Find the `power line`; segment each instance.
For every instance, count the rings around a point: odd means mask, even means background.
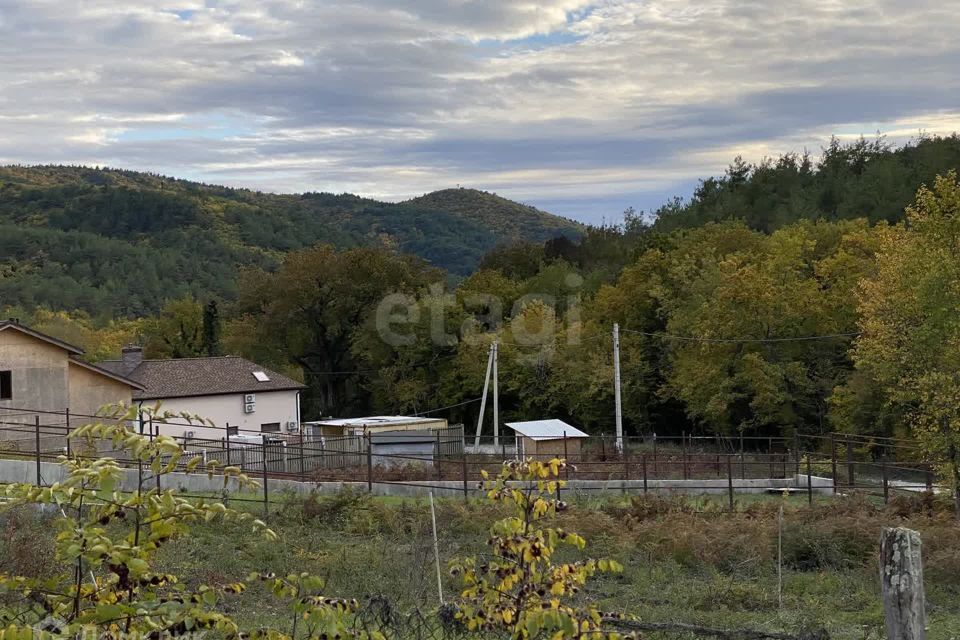
[[[660,332],[649,332],[627,329],[621,329],[622,332],[672,340],[706,343],[770,343],[793,342],[848,338],[860,336],[862,332],[855,332],[819,335],[791,337],[769,338],[709,338],[677,335]]]
[[[474,403],[481,401],[483,399],[478,397],[474,399],[469,400],[456,404],[448,406],[425,411],[411,414],[416,417],[426,415],[432,413],[438,412]]]

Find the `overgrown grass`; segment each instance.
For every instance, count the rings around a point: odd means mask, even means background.
[[[884,636],[876,566],[880,529],[885,526],[909,526],[922,534],[931,640],[960,638],[960,528],[945,504],[931,497],[899,497],[888,508],[863,498],[836,498],[807,507],[805,499],[768,497],[738,500],[736,514],[725,513],[726,502],[712,498],[638,498],[583,498],[559,518],[561,527],[581,533],[588,540],[587,553],[594,557],[611,557],[625,566],[624,573],[597,578],[581,596],[598,601],[605,610],[621,610],[649,621],[681,621],[728,627],[752,627],[793,632],[805,626],[825,626],[835,638],[878,639]],[[432,610],[438,604],[433,559],[429,506],[423,499],[376,498],[348,492],[325,497],[277,496],[268,520],[282,542],[269,542],[244,529],[216,524],[197,526],[194,536],[167,546],[162,553],[162,567],[196,582],[212,584],[243,580],[250,571],[309,572],[327,577],[329,594],[361,598],[381,596],[399,610]],[[453,499],[436,502],[442,563],[456,556],[485,554],[488,525],[504,513],[484,502]],[[0,566],[7,571],[44,571],[52,534],[39,515],[8,516],[0,530]],[[229,604],[232,614],[252,624],[279,621],[281,610],[257,583]],[[784,505],[783,549],[784,571],[782,608],[777,603],[777,512]],[[446,597],[455,595],[455,580],[444,572]],[[249,502],[247,509],[257,512],[260,506]],[[23,550],[36,548],[36,558]]]

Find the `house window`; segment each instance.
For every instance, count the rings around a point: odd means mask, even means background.
[[[233,426],[227,424],[226,429],[227,436],[237,436],[239,433],[239,427],[235,425]]]
[[[12,371],[0,371],[0,400],[7,400],[12,399]]]
[[[275,433],[280,431],[280,425],[279,421],[274,423],[269,423],[261,424],[261,432],[266,433]]]

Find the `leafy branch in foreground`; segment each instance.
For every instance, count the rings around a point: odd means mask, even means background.
[[[559,458],[544,462],[529,460],[507,462],[497,478],[485,483],[489,500],[512,507],[514,514],[493,524],[488,542],[493,556],[488,561],[469,558],[452,563],[451,572],[462,579],[464,588],[456,604],[455,619],[469,631],[488,633],[506,633],[517,639],[549,638],[553,640],[575,639],[613,639],[633,636],[604,630],[604,614],[592,603],[581,606],[570,603],[571,598],[598,572],[619,572],[623,568],[615,561],[589,559],[571,563],[556,563],[553,556],[560,544],[583,550],[585,540],[575,533],[544,526],[544,520],[568,507],[555,496],[564,483],[558,476],[567,463]]]
[[[157,479],[175,471],[197,472],[202,459],[190,457],[171,437],[160,435],[152,439],[132,431],[128,425],[144,418],[160,424],[175,416],[156,408],[145,410],[114,405],[101,411],[101,420],[77,429],[71,436],[94,448],[98,439],[111,442],[115,450],[126,451],[135,468],[124,469],[114,458],[60,457],[66,477],[48,488],[18,483],[5,488],[6,507],[26,505],[55,505],[63,516],[57,518],[56,557],[63,571],[49,580],[0,574],[0,595],[6,603],[0,617],[0,639],[30,637],[78,637],[91,632],[100,638],[140,637],[160,639],[208,629],[227,637],[274,638],[297,637],[296,621],[289,636],[267,628],[244,634],[236,622],[217,607],[226,596],[243,592],[247,586],[240,582],[214,587],[187,588],[179,576],[157,572],[153,566],[157,550],[176,539],[190,534],[190,525],[211,520],[246,524],[272,541],[277,536],[261,521],[218,502],[184,497],[175,489],[161,489]],[[360,637],[346,631],[343,616],[355,604],[318,597],[319,580],[305,575],[273,581],[273,590],[278,596],[294,595],[292,613],[317,637]],[[209,476],[222,475],[225,488],[232,479],[238,489],[255,489],[257,484],[235,467],[221,467],[213,460],[204,467]]]

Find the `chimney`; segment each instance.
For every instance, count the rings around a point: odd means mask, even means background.
[[[124,374],[128,375],[134,371],[141,363],[143,359],[143,352],[142,347],[135,345],[127,345],[122,348],[122,362]]]

